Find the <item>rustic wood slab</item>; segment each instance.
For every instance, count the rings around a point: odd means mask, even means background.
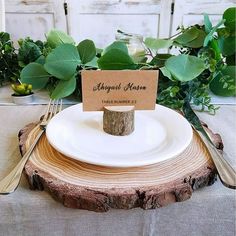
[[[139,207],[146,209],[151,209],[161,207],[176,202],[185,201],[191,197],[193,190],[205,186],[213,184],[216,179],[216,170],[204,145],[194,133],[192,142],[184,152],[176,157],[156,164],[142,167],[128,168],[112,168],[93,165],[71,159],[61,154],[49,145],[45,135],[41,138],[30,159],[25,166],[25,172],[30,185],[31,189],[46,190],[57,200],[63,203],[65,207],[84,209],[101,212],[107,211],[111,208],[128,209]],[[36,135],[38,131],[36,124],[29,124],[19,132],[19,143],[22,154],[25,152]],[[222,149],[223,145],[220,136],[211,132],[211,135],[217,147]]]

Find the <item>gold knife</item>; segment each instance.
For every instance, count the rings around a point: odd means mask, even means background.
[[[236,172],[230,164],[224,159],[223,154],[225,152],[221,153],[204,135],[193,126],[192,125],[193,128],[196,132],[205,145],[208,151],[211,156],[216,168],[218,172],[219,177],[222,183],[227,187],[232,189],[236,189]]]

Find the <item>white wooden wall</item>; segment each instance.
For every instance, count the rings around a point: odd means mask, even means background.
[[[34,39],[45,39],[44,34],[52,28],[57,28],[66,31],[66,24],[64,10],[63,5],[63,1],[59,0],[5,0],[6,16],[6,31],[11,33],[12,37],[14,40],[25,37],[29,36]]]
[[[173,17],[172,29],[171,31],[173,36],[176,32],[176,30],[179,25],[190,26],[188,25],[199,24],[203,24],[203,14],[205,13],[209,14],[209,16],[214,26],[222,17],[222,15],[225,10],[226,9],[230,7],[235,7],[236,5],[236,0],[175,0],[175,7]]]
[[[0,0],[0,32],[3,31],[5,31],[5,2],[4,0]]]
[[[70,34],[78,41],[86,38],[90,38],[97,42],[97,46],[102,47],[113,41],[114,41],[117,29],[127,32],[139,34],[146,36],[161,37],[168,37],[170,33],[171,17],[171,4],[172,0],[99,0],[86,0],[88,1],[67,0],[68,6],[68,22]]]
[[[44,39],[44,34],[52,28],[57,28],[70,33],[74,39],[78,42],[86,38],[93,39],[98,47],[103,47],[111,42],[115,39],[115,34],[117,29],[132,33],[141,34],[145,36],[164,38],[174,34],[178,25],[189,25],[203,22],[203,13],[207,12],[213,21],[217,21],[223,12],[227,7],[236,6],[236,0],[5,0],[6,16],[6,31],[12,34],[13,39],[29,36],[35,39]],[[68,16],[65,15],[64,6],[65,2],[67,4]],[[173,14],[171,14],[171,5],[173,1],[175,5]]]

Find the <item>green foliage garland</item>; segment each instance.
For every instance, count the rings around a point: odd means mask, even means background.
[[[19,76],[20,70],[20,66],[19,68],[16,50],[14,47],[9,34],[4,32],[0,32],[0,86],[1,86],[12,81],[16,81]]]

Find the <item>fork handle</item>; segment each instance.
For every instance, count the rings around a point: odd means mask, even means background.
[[[200,131],[198,131],[195,129],[196,130],[198,135],[200,136],[207,148],[210,154],[218,172],[218,174],[222,183],[227,187],[229,188],[236,189],[236,172],[230,164],[224,158],[222,154],[217,150],[215,146],[212,145]]]
[[[0,181],[0,194],[7,194],[11,193],[15,191],[19,184],[24,167],[31,154],[39,140],[43,133],[44,133],[45,129],[40,129],[38,134],[34,141],[29,148],[20,161],[14,168],[5,178]],[[38,126],[35,128],[39,128]]]

